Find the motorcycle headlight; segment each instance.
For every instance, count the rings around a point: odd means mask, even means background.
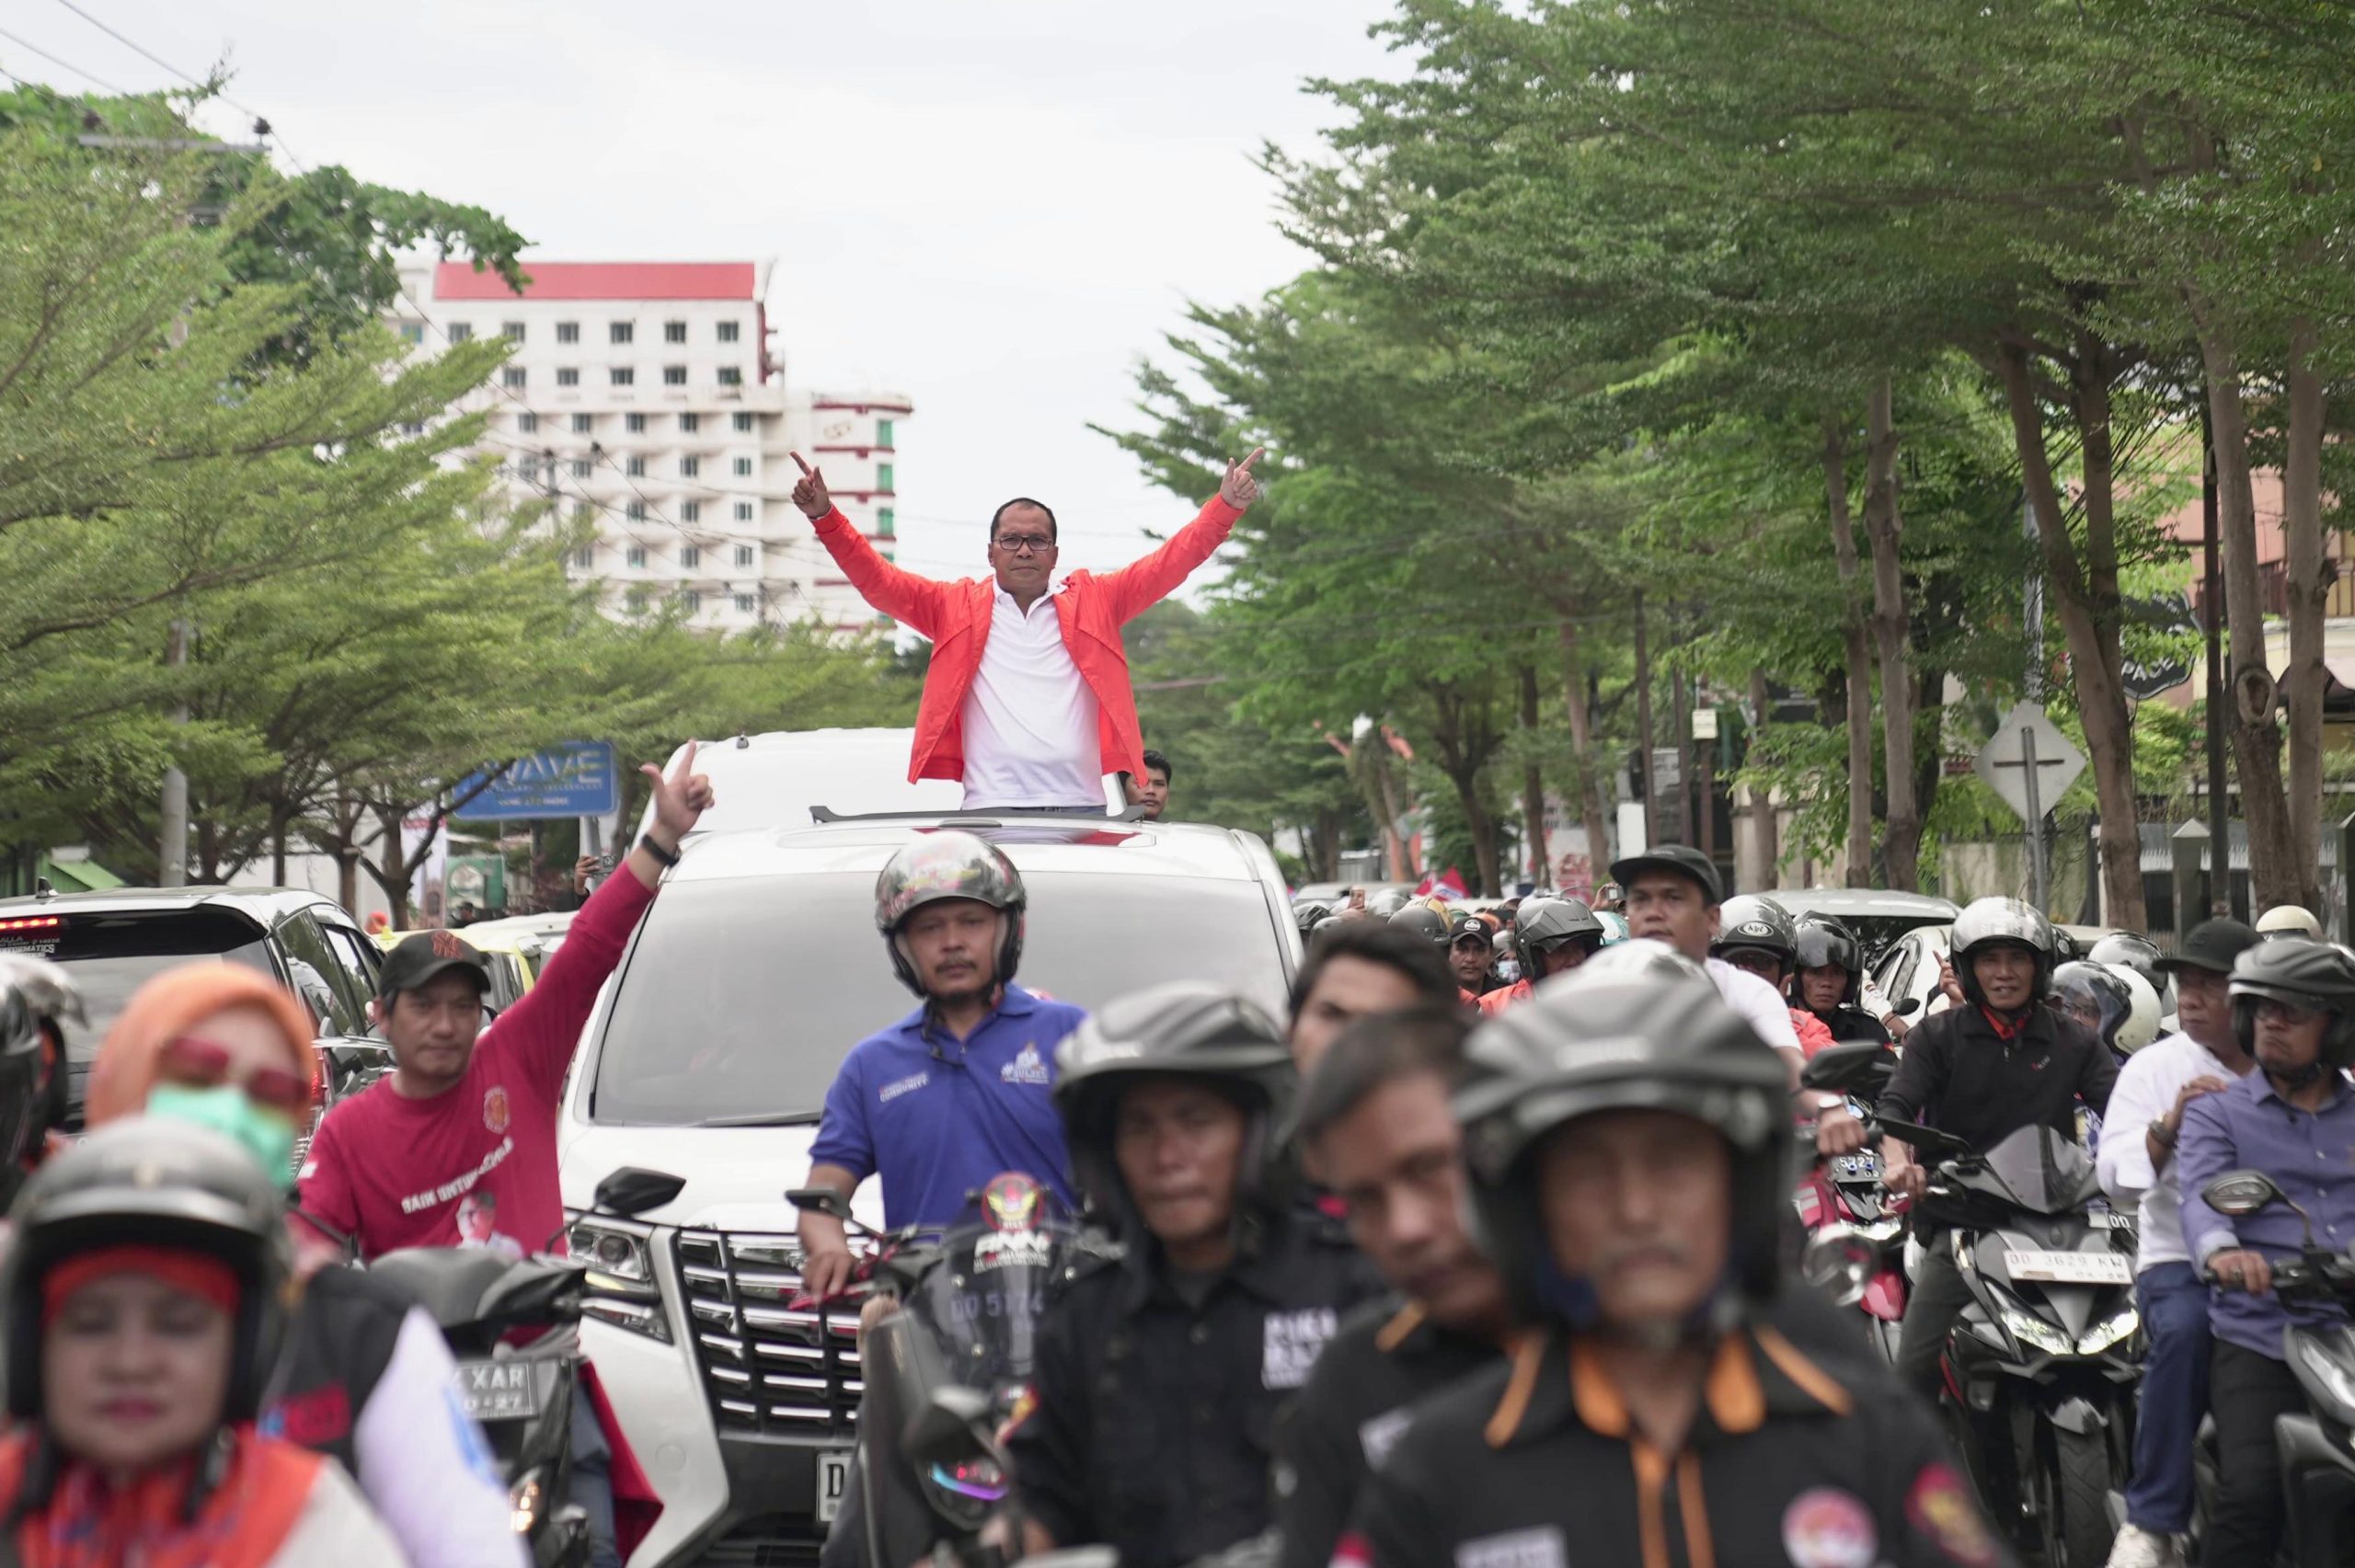
[[[2104,1352],[2135,1333],[2140,1326],[2139,1314],[2133,1308],[2128,1308],[2094,1325],[2076,1342],[2077,1354],[2091,1356]]]
[[[2002,1314],[2005,1328],[2021,1342],[2053,1355],[2070,1355],[2075,1349],[2069,1337],[2061,1330],[2030,1314],[2007,1308]]]
[[[1905,1223],[1901,1218],[1893,1218],[1869,1223],[1858,1224],[1853,1227],[1857,1236],[1865,1241],[1884,1243],[1894,1240],[1903,1232]]]
[[[511,1489],[511,1528],[518,1536],[529,1536],[538,1521],[544,1497],[541,1471],[534,1469],[519,1479]]]

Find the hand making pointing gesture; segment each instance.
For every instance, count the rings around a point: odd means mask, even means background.
[[[833,504],[821,472],[811,468],[797,452],[792,456],[803,476],[792,489],[791,498],[795,505],[813,521],[824,518],[832,509]]]
[[[1264,448],[1256,447],[1248,456],[1228,466],[1220,487],[1220,498],[1238,511],[1246,510],[1261,497],[1262,487],[1251,472],[1253,465],[1264,456]]]

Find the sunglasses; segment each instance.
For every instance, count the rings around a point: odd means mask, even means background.
[[[167,1082],[191,1088],[214,1088],[231,1082],[232,1054],[222,1045],[191,1036],[180,1036],[166,1046],[159,1063],[160,1076]],[[299,1123],[310,1111],[313,1095],[310,1084],[304,1076],[283,1068],[255,1068],[236,1083],[255,1104],[276,1111]]]

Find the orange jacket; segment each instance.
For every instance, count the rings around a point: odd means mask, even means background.
[[[962,709],[980,666],[993,618],[996,583],[993,576],[947,582],[922,578],[886,561],[837,508],[814,522],[817,537],[869,605],[933,640],[935,647],[916,723],[909,778],[963,779]],[[1101,770],[1143,775],[1143,746],[1120,627],[1174,590],[1224,542],[1240,512],[1214,496],[1190,523],[1154,552],[1123,568],[1098,577],[1084,569],[1071,573],[1055,601],[1063,638],[1077,670],[1098,701]]]

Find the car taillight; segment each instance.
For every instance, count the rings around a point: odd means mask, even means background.
[[[45,916],[17,918],[0,920],[0,933],[15,933],[39,931],[54,932],[61,929],[63,923],[63,917]]]

